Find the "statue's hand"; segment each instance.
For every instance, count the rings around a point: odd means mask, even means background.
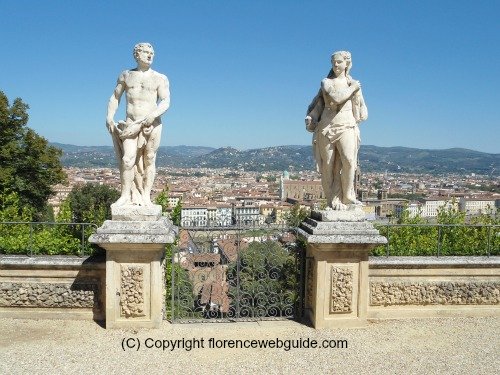
[[[156,117],[149,115],[141,121],[141,123],[144,127],[148,127],[153,124],[154,120],[155,122]]]
[[[354,90],[352,91],[356,91],[360,89],[361,89],[361,83],[359,81],[353,80],[352,79],[350,87]]]

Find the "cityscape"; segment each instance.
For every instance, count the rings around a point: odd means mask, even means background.
[[[265,172],[247,171],[241,168],[187,168],[159,167],[152,194],[154,198],[163,191],[168,191],[168,209],[171,210],[181,202],[181,227],[195,227],[244,225],[284,224],[288,213],[296,205],[309,210],[324,208],[325,204],[319,173],[310,170],[270,171]],[[418,214],[432,222],[440,208],[454,208],[463,212],[468,216],[491,213],[500,207],[500,194],[498,193],[499,177],[470,174],[466,175],[452,174],[439,175],[378,172],[367,172],[357,176],[356,186],[358,198],[362,203],[368,220],[387,222],[398,217],[404,209],[408,210],[410,217]],[[115,168],[84,168],[70,167],[64,169],[68,177],[68,185],[54,185],[55,194],[49,201],[56,215],[60,204],[75,185],[88,183],[103,184],[119,189],[120,183],[119,171]]]

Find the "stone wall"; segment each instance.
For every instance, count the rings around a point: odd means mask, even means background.
[[[37,256],[31,257],[15,255],[0,255],[0,317],[44,318],[71,319],[91,319],[100,320],[104,319],[105,283],[105,257],[91,257],[82,258],[70,256]]]
[[[371,257],[369,264],[369,275],[368,318],[375,319],[444,316],[500,316],[500,257],[388,257]],[[34,257],[7,255],[0,255],[0,317],[78,319],[104,320],[105,286],[105,258],[83,258],[68,256],[38,256]],[[353,292],[351,283],[352,273],[348,268],[333,267],[329,272],[331,298],[329,308],[332,313],[350,312],[350,296]],[[130,310],[128,305],[121,308],[127,308],[134,314],[141,314],[140,308]],[[133,303],[140,305],[141,299],[134,295]],[[313,267],[309,263],[308,276],[312,275]],[[133,282],[142,282],[138,275]]]
[[[372,318],[392,318],[436,316],[500,315],[500,257],[400,257],[378,258],[370,258],[369,279],[369,306],[368,315]]]

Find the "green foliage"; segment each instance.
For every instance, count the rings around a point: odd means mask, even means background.
[[[18,97],[10,106],[6,95],[0,90],[0,191],[8,189],[17,193],[21,204],[21,209],[28,205],[34,209],[34,219],[40,219],[45,211],[47,199],[53,193],[51,186],[65,181],[66,177],[60,162],[61,150],[49,145],[46,139],[40,136],[31,129],[27,128],[28,116],[27,111],[29,107]]]
[[[233,280],[230,286],[231,295],[240,296],[239,308],[241,316],[282,315],[284,310],[289,308],[297,299],[297,273],[294,255],[275,241],[270,240],[263,242],[252,242],[247,249],[240,253],[239,265],[235,262],[228,267],[228,280]]]
[[[158,195],[155,200],[155,203],[161,206],[162,206],[162,212],[165,213],[169,207],[168,199],[169,189],[167,185]]]
[[[84,185],[79,185],[72,189],[67,199],[68,200],[71,213],[71,219],[73,222],[86,223],[92,223],[100,226],[107,219],[111,219],[111,204],[115,202],[119,197],[119,192],[113,188],[106,185],[101,185],[88,183]]]
[[[159,194],[155,199],[155,203],[161,205],[164,216],[166,213],[168,208],[170,208],[168,199],[169,187],[165,187]],[[180,226],[181,219],[182,203],[180,198],[176,205],[172,210],[170,214],[170,218],[175,226]]]
[[[297,203],[295,204],[294,204],[291,210],[284,215],[284,217],[287,226],[292,228],[294,227],[298,227],[302,221],[303,221],[308,217],[310,213],[308,209],[302,207]]]
[[[491,255],[500,255],[500,228],[485,225],[500,225],[498,214],[484,214],[473,218],[467,224],[465,214],[452,205],[452,208],[445,208],[438,210],[437,225],[430,224],[419,215],[411,217],[405,209],[397,222],[404,225],[395,227],[380,225],[376,226],[382,235],[388,238],[389,248],[385,245],[377,247],[372,251],[372,255],[380,256],[387,255],[387,249],[391,256],[433,256],[437,255],[450,256],[488,255],[488,248]]]
[[[18,193],[5,189],[2,191],[0,191],[0,222],[21,222],[32,221],[33,215],[33,208],[29,206],[22,206]]]
[[[165,295],[166,309],[166,316],[171,319],[202,317],[196,312],[194,312],[195,302],[195,298],[193,294],[193,286],[189,278],[188,272],[180,266],[177,262],[173,263],[173,252],[176,246],[178,239],[177,237],[175,244],[166,244],[165,267],[165,283],[166,291]],[[172,289],[172,277],[174,277],[175,283],[175,290]],[[174,299],[174,303],[172,306],[172,296]]]
[[[4,191],[0,196],[0,253],[11,254],[64,254],[79,255],[82,249],[79,238],[72,235],[72,228],[69,226],[52,225],[45,223],[31,223],[33,214],[29,207],[21,207],[21,201],[17,193],[13,192],[8,193]]]
[[[417,200],[425,198],[425,195],[408,192],[409,193],[391,193],[386,196],[389,198],[399,198],[406,199],[410,201],[417,201]]]
[[[55,215],[53,207],[50,205],[46,205],[45,210],[42,214],[41,219],[42,222],[55,222]]]
[[[171,219],[173,224],[177,226],[180,226],[181,220],[182,204],[182,200],[181,202],[180,198],[178,202],[172,211],[171,214]]]

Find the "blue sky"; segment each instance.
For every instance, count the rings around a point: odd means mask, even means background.
[[[169,76],[172,105],[163,118],[162,145],[232,146],[240,149],[289,144],[310,144],[311,134],[305,131],[303,119],[308,105],[330,68],[330,54],[337,50],[351,50],[353,58],[352,77],[361,80],[370,118],[361,125],[362,143],[380,146],[403,146],[434,149],[460,147],[495,153],[500,153],[500,52],[499,1],[365,1],[349,2],[327,1],[120,1],[112,4],[101,1],[4,1],[0,2],[2,50],[0,88],[11,100],[18,96],[30,105],[30,126],[50,141],[83,145],[112,145],[104,124],[107,104],[120,71],[135,67],[131,49],[136,42],[149,41],[156,49],[154,69]],[[123,99],[121,109],[115,119],[124,118]]]

